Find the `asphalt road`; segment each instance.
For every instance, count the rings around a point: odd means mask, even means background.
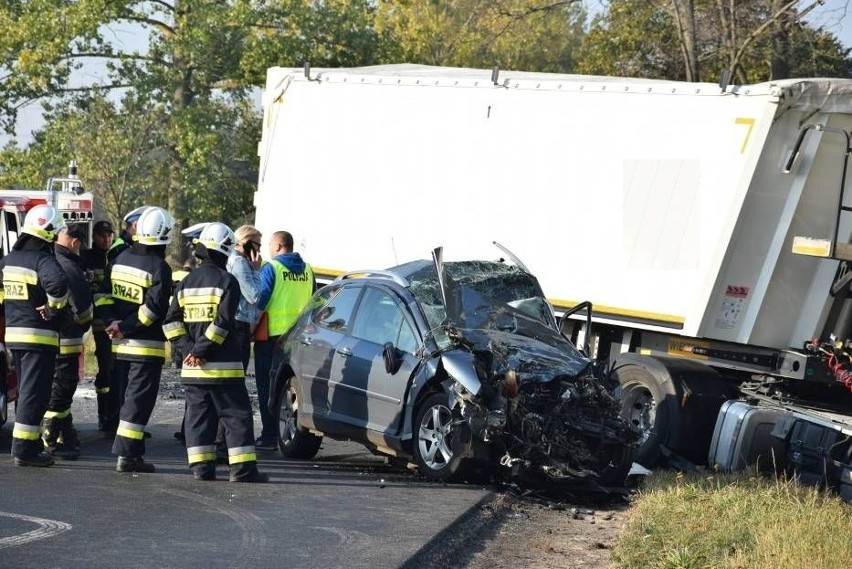
[[[175,385],[164,385],[149,427],[146,458],[158,467],[155,474],[121,474],[114,472],[115,457],[111,455],[111,441],[96,430],[96,414],[91,384],[83,383],[72,408],[82,440],[82,455],[78,461],[59,461],[50,469],[15,467],[9,457],[12,419],[0,432],[0,483],[0,567],[114,568],[151,567],[305,568],[358,567],[384,568],[419,563],[454,526],[494,497],[488,489],[465,485],[442,485],[427,483],[410,472],[391,467],[356,444],[325,440],[318,456],[312,461],[287,461],[277,452],[259,452],[260,468],[271,475],[269,484],[239,484],[227,482],[227,466],[220,466],[218,482],[193,481],[187,465],[184,447],[174,437],[184,404]]]

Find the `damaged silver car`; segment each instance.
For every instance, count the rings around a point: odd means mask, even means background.
[[[619,415],[620,404],[614,394],[618,385],[561,334],[554,314],[537,281],[512,254],[502,249],[513,261],[475,261],[443,262],[438,248],[430,261],[415,261],[388,270],[347,273],[318,291],[291,331],[277,345],[269,404],[278,417],[280,451],[289,458],[311,458],[317,453],[322,436],[359,441],[375,452],[414,462],[425,477],[440,480],[461,479],[469,468],[487,466],[508,481],[553,485],[569,490],[605,491],[622,486],[631,465],[634,433]]]

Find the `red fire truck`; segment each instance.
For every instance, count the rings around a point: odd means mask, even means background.
[[[0,190],[0,259],[8,254],[17,239],[27,212],[37,205],[52,205],[61,211],[67,223],[80,224],[87,228],[87,245],[91,244],[91,236],[93,220],[93,195],[85,190],[78,176],[76,164],[73,160],[69,166],[69,176],[49,179],[44,190]],[[11,358],[5,346],[5,319],[0,315],[0,427],[8,420],[8,405],[16,401],[18,393],[17,377],[11,363]]]

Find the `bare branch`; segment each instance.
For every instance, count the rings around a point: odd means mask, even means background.
[[[781,17],[802,0],[792,0],[780,8],[762,24],[751,33],[743,42],[732,59],[729,70],[731,77],[738,69],[739,63],[743,56],[747,47]],[[823,0],[815,0],[814,4],[807,7],[802,11],[809,12],[816,4],[822,4]]]

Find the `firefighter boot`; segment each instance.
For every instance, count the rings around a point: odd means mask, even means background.
[[[249,463],[233,464],[230,467],[230,471],[229,482],[255,483],[266,483],[269,479],[267,474],[259,472],[256,462],[247,462]]]
[[[117,461],[116,468],[116,472],[130,472],[151,473],[155,472],[155,467],[153,464],[145,462],[141,456],[135,457],[129,457],[119,456]]]
[[[57,446],[61,431],[61,420],[55,417],[43,417],[41,425],[41,435],[45,448],[46,452],[52,455]]]
[[[79,456],[80,443],[77,431],[73,424],[72,416],[70,415],[62,420],[60,427],[60,442],[56,445],[55,450],[51,453],[54,457],[67,460],[76,460]]]
[[[205,461],[203,462],[193,463],[190,467],[193,473],[193,478],[196,480],[211,481],[216,480],[216,465],[215,461]]]

